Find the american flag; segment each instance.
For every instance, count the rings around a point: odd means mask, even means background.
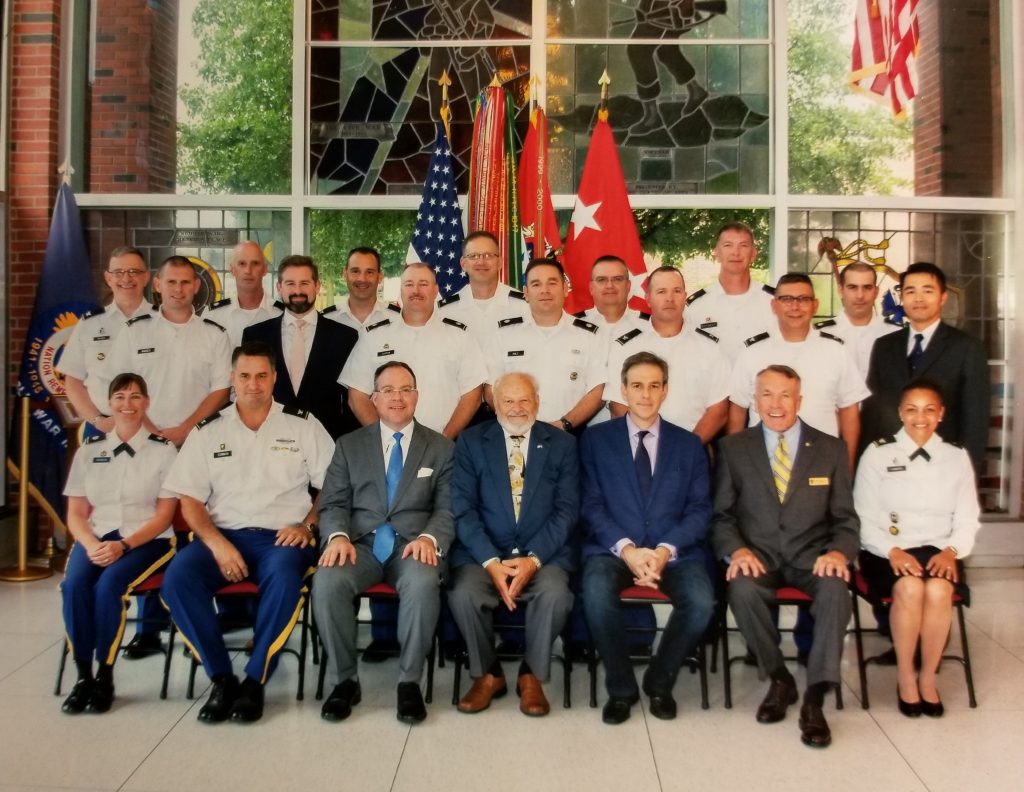
[[[462,216],[455,184],[455,165],[443,124],[439,123],[433,152],[430,161],[407,260],[428,263],[434,268],[441,298],[455,293],[468,281],[460,265],[460,261],[464,236]]]
[[[919,42],[919,27],[917,17],[918,0],[857,0],[855,23],[855,36],[852,53],[850,85],[856,91],[890,103],[895,116],[902,117],[916,92],[916,59]]]

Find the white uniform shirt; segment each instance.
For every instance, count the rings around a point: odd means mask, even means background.
[[[862,326],[852,324],[845,313],[840,313],[835,318],[815,323],[814,327],[819,330],[823,330],[841,339],[854,357],[861,375],[866,381],[873,344],[880,337],[899,330],[903,326],[886,321],[881,315],[873,315],[869,323]]]
[[[669,384],[667,397],[660,410],[660,415],[671,423],[692,431],[707,409],[729,397],[731,367],[719,348],[719,343],[704,332],[686,332],[686,325],[677,336],[665,337],[658,334],[649,322],[643,322],[644,328],[631,331],[613,340],[608,365],[608,377],[604,392],[604,399],[624,404],[621,388],[621,369],[626,358],[639,352],[649,352],[665,360],[669,366]]]
[[[801,377],[802,404],[798,414],[800,418],[813,427],[832,436],[838,436],[837,409],[857,404],[871,394],[853,358],[842,342],[812,330],[803,342],[787,342],[774,330],[751,339],[735,362],[730,389],[730,401],[750,411],[749,426],[756,425],[760,420],[755,407],[754,392],[757,373],[770,365],[779,364],[793,368]]]
[[[108,359],[108,378],[127,371],[138,373],[145,378],[151,398],[148,416],[158,428],[176,427],[195,410],[205,397],[213,391],[230,387],[231,351],[227,331],[211,320],[201,318],[194,313],[187,323],[179,324],[168,321],[158,309],[146,315],[133,318],[119,335]]]
[[[101,537],[117,529],[123,538],[128,538],[155,515],[157,498],[175,498],[175,493],[162,485],[177,456],[174,446],[164,439],[140,429],[127,443],[135,455],[123,450],[115,452],[122,442],[114,432],[85,443],[75,454],[63,495],[85,497],[91,506],[88,522],[94,534]],[[172,537],[173,528],[169,526],[158,538]]]
[[[376,324],[388,318],[387,303],[378,299],[365,321],[361,322],[352,315],[349,309],[348,297],[342,300],[341,306],[332,305],[325,308],[321,313],[323,317],[352,328],[359,332],[361,338],[365,331],[366,327]]]
[[[894,437],[876,441],[866,448],[859,462],[854,489],[854,501],[861,525],[861,544],[870,552],[885,559],[894,547],[907,548],[930,545],[940,548],[955,547],[959,558],[968,555],[972,550],[979,525],[979,507],[973,467],[967,452],[958,446],[944,442],[936,432],[923,447],[931,459],[909,457],[918,449],[916,443],[901,429]]]
[[[598,337],[605,350],[605,363],[608,367],[613,350],[615,339],[637,328],[641,329],[647,325],[648,315],[633,309],[627,309],[621,318],[615,323],[609,323],[596,308],[590,308],[583,312],[582,318],[598,327]],[[587,425],[592,426],[610,419],[611,415],[609,407],[606,402]],[[607,375],[613,378],[612,374]]]
[[[400,361],[409,365],[415,373],[419,397],[416,410],[416,420],[429,428],[441,433],[448,423],[462,396],[487,381],[487,372],[480,351],[466,330],[449,318],[442,319],[436,310],[424,325],[416,327],[407,324],[398,312],[389,310],[390,317],[375,325],[369,325],[346,362],[338,381],[344,386],[357,389],[367,395],[373,394],[373,374],[379,366],[392,361]]]
[[[304,411],[287,410],[275,402],[263,424],[255,431],[248,428],[238,416],[236,405],[231,405],[203,421],[189,434],[165,483],[166,488],[182,496],[189,496],[205,504],[213,523],[221,530],[256,528],[276,530],[303,522],[313,503],[307,488],[320,489],[334,450],[334,441],[316,418]]]
[[[152,311],[152,305],[144,299],[131,316],[125,316],[113,301],[106,308],[84,314],[75,326],[61,356],[57,367],[59,371],[84,382],[90,398],[101,411],[105,411],[108,400],[108,388],[110,379],[107,375],[106,361],[114,342],[128,320],[136,316],[147,315]]]
[[[241,344],[243,332],[246,327],[277,317],[282,314],[282,308],[269,297],[265,294],[263,304],[254,309],[242,309],[236,301],[228,298],[213,302],[203,316],[210,319],[223,327],[227,332],[232,350]]]
[[[706,330],[719,338],[719,347],[731,364],[735,362],[747,339],[777,326],[777,320],[771,309],[773,290],[769,287],[752,280],[746,293],[738,295],[729,295],[722,290],[721,283],[717,280],[708,286],[690,295],[687,301],[686,326],[692,332],[698,328]]]
[[[503,374],[511,372],[526,372],[535,377],[539,385],[540,406],[537,420],[548,422],[556,421],[567,413],[594,387],[603,386],[606,379],[606,347],[596,325],[564,313],[558,324],[551,327],[538,327],[531,317],[515,317],[504,319],[486,355],[491,385]]]
[[[505,318],[529,315],[529,307],[522,293],[503,283],[498,283],[494,296],[487,300],[477,300],[473,298],[471,286],[467,284],[452,296],[438,303],[438,309],[442,317],[456,320],[467,326],[470,336],[474,339],[482,353],[486,352],[498,330],[498,323]]]

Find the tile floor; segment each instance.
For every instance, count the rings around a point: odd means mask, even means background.
[[[641,706],[624,726],[608,727],[587,704],[586,674],[579,668],[572,681],[573,707],[564,711],[559,702],[560,679],[548,687],[555,708],[547,719],[529,719],[519,714],[512,694],[481,715],[465,716],[451,708],[451,666],[438,672],[434,701],[427,722],[410,729],[393,718],[395,661],[361,668],[364,699],[348,722],[322,723],[314,696],[315,668],[307,681],[307,700],[295,701],[295,661],[286,657],[269,687],[265,720],[252,726],[199,724],[195,717],[206,688],[192,701],[185,699],[187,663],[176,655],[168,700],[158,700],[159,659],[120,663],[116,671],[117,701],[107,716],[63,716],[52,690],[62,637],[55,579],[31,584],[0,583],[0,790],[225,790],[416,790],[630,790],[756,789],[761,790],[1005,790],[1020,789],[1024,740],[1024,569],[972,569],[974,603],[967,616],[980,707],[969,710],[961,672],[951,664],[941,678],[947,714],[941,721],[904,719],[894,708],[895,669],[874,669],[870,675],[872,709],[860,709],[851,638],[844,667],[846,710],[826,709],[834,736],[833,747],[817,752],[799,743],[795,711],[780,725],[759,726],[752,715],[764,691],[752,669],[737,665],[734,672],[734,710],[723,709],[721,674],[711,675],[711,710],[700,711],[696,677],[682,673],[676,691],[682,713],[674,723],[649,718]]]

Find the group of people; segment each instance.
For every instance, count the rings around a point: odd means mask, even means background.
[[[843,638],[850,614],[849,571],[857,556],[877,603],[892,597],[891,628],[898,668],[900,710],[909,716],[942,714],[935,676],[950,624],[951,598],[979,523],[976,478],[984,458],[988,421],[987,363],[979,342],[940,320],[947,295],[944,273],[933,264],[914,263],[900,276],[905,328],[874,315],[878,289],[872,267],[853,263],[838,274],[844,313],[815,329],[818,303],[807,275],[784,274],[773,289],[751,279],[756,243],[749,227],[733,222],[721,229],[714,252],[721,270],[714,284],[689,296],[680,270],[659,266],[644,284],[650,315],[629,310],[630,272],[619,258],[595,261],[589,285],[595,307],[579,316],[565,314],[566,278],[556,258],[530,261],[521,292],[499,283],[499,244],[487,231],[467,236],[461,262],[468,284],[442,301],[430,266],[410,263],[402,273],[399,305],[380,302],[381,260],[373,248],[354,248],[344,268],[348,297],[321,313],[315,309],[320,277],[311,258],[289,255],[277,267],[277,303],[262,292],[267,264],[257,244],[240,243],[231,262],[238,296],[214,304],[200,319],[191,308],[199,284],[189,260],[172,255],[156,271],[157,308],[143,300],[149,271],[138,249],[114,250],[105,277],[114,295],[110,307],[80,320],[60,362],[70,400],[98,435],[76,452],[67,486],[73,547],[62,589],[69,644],[79,675],[63,710],[105,712],[114,700],[112,669],[123,636],[127,593],[169,559],[160,598],[213,683],[199,720],[252,722],[262,717],[265,685],[309,592],[332,686],[320,712],[326,721],[345,720],[359,701],[356,595],[382,580],[397,589],[398,719],[412,724],[427,717],[419,683],[445,601],[465,643],[473,685],[457,704],[460,712],[479,713],[509,689],[495,645],[494,612],[525,610],[525,647],[514,686],[524,715],[546,716],[551,651],[578,598],[606,676],[605,723],[623,723],[643,690],[655,718],[675,718],[674,684],[680,667],[702,639],[715,611],[717,578],[769,690],[756,715],[761,723],[781,721],[799,693],[783,658],[770,601],[777,585],[795,585],[813,596],[806,686],[799,721],[802,741],[820,748],[832,740],[822,709],[824,694],[838,683]],[[633,585],[658,589],[672,601],[672,613],[639,686],[631,666],[621,591]],[[252,647],[242,680],[234,675],[213,598],[219,588],[248,578],[260,587]],[[140,657],[161,645],[148,617],[124,654]],[[176,552],[171,524],[177,502],[194,539]]]

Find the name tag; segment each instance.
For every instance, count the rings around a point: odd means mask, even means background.
[[[889,466],[886,468],[887,472],[899,472],[906,471],[906,466],[902,465],[897,466]]]
[[[507,357],[517,357],[526,355],[524,350],[511,350],[507,352]]]
[[[137,354],[145,354],[155,352],[155,348],[140,348],[142,349],[137,349]]]
[[[395,350],[382,350],[377,353],[377,357],[394,355],[395,354]]]
[[[810,477],[808,481],[809,486],[828,486],[830,482],[828,477]]]
[[[91,460],[95,463],[109,463],[112,458],[110,457],[96,457]]]
[[[699,325],[700,328],[705,329],[711,327],[717,327],[718,324],[717,321],[712,321],[710,322],[704,322]]]
[[[232,456],[232,452],[229,450],[214,452],[213,457],[218,458],[228,457]]]
[[[93,337],[94,342],[95,341],[102,341],[109,340],[111,336],[107,335],[100,335],[102,336],[97,336]]]

